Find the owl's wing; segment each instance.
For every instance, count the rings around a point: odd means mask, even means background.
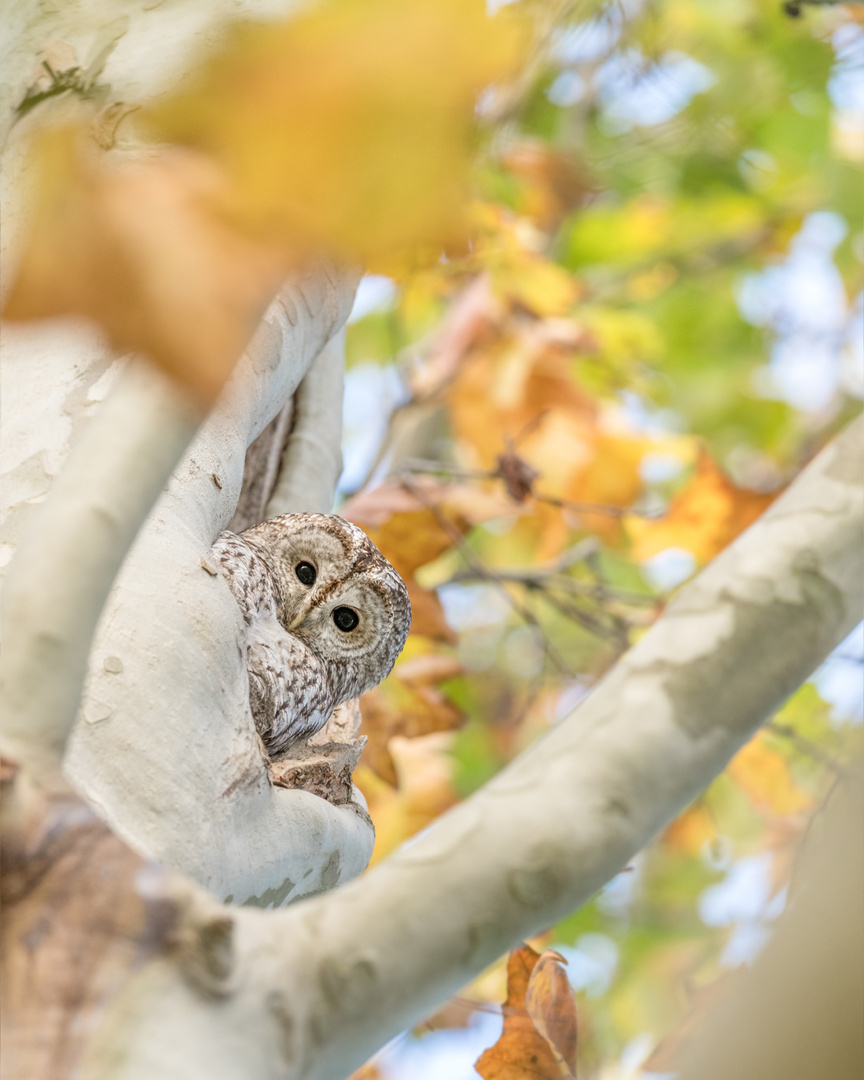
[[[274,612],[279,598],[279,589],[269,565],[255,548],[238,535],[226,530],[217,537],[212,547],[212,551],[243,615],[247,627],[261,615]]]
[[[332,713],[335,704],[334,695],[323,664],[301,640],[285,631],[273,616],[258,617],[249,627],[247,661],[250,689],[250,704],[256,724],[269,753],[273,755],[320,729]]]

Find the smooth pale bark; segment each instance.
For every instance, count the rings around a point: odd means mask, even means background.
[[[705,1021],[686,1058],[679,1080],[769,1080],[776,1077],[785,1080],[859,1080],[864,1074],[864,783],[864,770],[860,766],[840,783],[806,837],[803,855],[793,880],[790,909],[752,970],[741,969]]]
[[[341,433],[344,390],[344,331],[331,340],[322,350],[294,395],[292,430],[282,458],[278,479],[266,508],[265,517],[269,518],[283,514],[308,511],[322,513],[331,512],[337,482],[342,471]],[[338,438],[334,439],[333,432],[338,432]]]
[[[55,790],[62,785],[59,773],[66,744],[78,708],[91,641],[113,580],[135,537],[200,422],[201,413],[168,384],[165,377],[140,365],[121,374],[119,384],[85,429],[45,505],[37,508],[19,504],[15,509],[32,511],[4,589],[0,697],[3,714],[3,750]],[[19,377],[28,378],[25,367]]]
[[[363,870],[371,853],[374,834],[364,814],[331,805],[305,792],[272,788],[250,713],[239,614],[224,582],[207,559],[212,539],[229,521],[240,488],[245,448],[291,397],[316,356],[347,319],[357,274],[328,275],[323,269],[289,285],[268,313],[233,382],[183,462],[141,534],[102,613],[67,773],[127,842],[143,853],[180,869],[224,897],[272,905],[331,886]],[[93,626],[121,558],[195,427],[156,378],[131,375],[112,391],[121,365],[94,333],[69,320],[44,327],[4,328],[3,533],[0,562],[4,567],[27,535],[25,546],[12,562],[5,607],[9,622],[4,659],[7,681],[6,748],[47,783],[74,716]],[[26,132],[48,115],[56,119],[77,102],[75,91],[50,99],[15,121],[24,97],[50,89],[49,70],[63,74],[90,99],[125,111],[169,89],[236,17],[281,14],[296,5],[278,0],[167,0],[125,0],[108,11],[100,0],[73,0],[60,6],[17,0],[0,13],[0,132],[3,138],[3,281],[11,281],[28,217]],[[341,422],[315,432],[329,462],[338,457]],[[318,507],[333,496],[311,483],[308,498]],[[64,475],[70,445],[78,447]],[[320,479],[331,484],[329,464]]]
[[[723,768],[734,753],[860,620],[864,588],[864,499],[861,464],[864,447],[864,421],[860,418],[817,458],[766,514],[678,595],[663,617],[582,705],[487,785],[359,881],[279,913],[234,912],[232,933],[222,935],[220,976],[203,986],[168,962],[150,966],[120,994],[92,1049],[88,1077],[126,1080],[293,1077],[340,1080],[397,1032],[421,1018],[509,947],[574,909],[614,875]]]
[[[270,906],[335,885],[365,868],[375,839],[367,818],[350,806],[337,808],[307,792],[273,787],[250,713],[241,620],[237,605],[209,557],[210,544],[230,518],[241,486],[245,448],[286,402],[323,346],[347,319],[357,276],[321,271],[284,286],[213,414],[206,421],[139,536],[107,601],[90,656],[90,671],[67,761],[67,774],[125,840],[142,853],[191,876],[224,898]],[[170,409],[160,414],[167,390],[157,375],[109,398],[83,431],[79,447],[53,486],[63,498],[34,507],[27,499],[11,508],[33,519],[19,559],[13,560],[5,607],[16,633],[8,633],[6,745],[20,760],[61,748],[74,709],[89,637],[84,614],[94,621],[117,566],[102,558],[95,524],[127,510],[140,482],[152,503],[167,470],[153,483],[145,468],[139,479],[136,462],[146,463],[145,443],[163,464]],[[55,679],[57,650],[75,654],[78,681]],[[105,529],[117,556],[131,540],[142,513],[125,529]],[[315,434],[338,445],[341,425]],[[26,351],[16,358],[19,379],[27,380]],[[66,607],[53,608],[63,597],[51,583],[63,584],[70,596]],[[134,461],[119,452],[129,438]],[[50,439],[53,416],[42,415]],[[86,355],[74,353],[78,367],[86,366]],[[321,501],[326,495],[312,488],[309,496]],[[142,409],[134,425],[128,414]]]

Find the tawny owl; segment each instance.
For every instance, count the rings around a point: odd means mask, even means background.
[[[337,705],[365,692],[387,676],[403,646],[409,629],[412,612],[403,580],[361,529],[338,516],[303,513],[279,516],[239,533],[222,532],[212,548],[246,623],[250,703],[255,723],[271,756],[320,730]]]

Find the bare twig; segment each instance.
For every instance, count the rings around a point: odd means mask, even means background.
[[[545,650],[550,659],[560,671],[569,677],[575,677],[575,673],[548,641],[537,618],[525,605],[521,604],[472,551],[459,530],[434,503],[427,499],[421,489],[406,478],[401,481],[403,487],[412,494],[428,509],[433,513],[437,521],[451,539],[454,545],[466,561],[481,579],[497,586],[515,612],[527,623],[536,627],[542,636]]]
[[[628,515],[652,519],[660,516],[657,512],[641,510],[633,507],[621,507],[608,504],[573,501],[536,491],[532,485],[523,498],[513,498],[518,503],[529,497],[539,502],[573,512],[597,514],[619,518]],[[499,458],[499,467],[493,470],[472,469],[423,459],[405,459],[400,468],[400,474],[419,474],[442,475],[469,480],[506,480]]]
[[[839,776],[846,776],[850,770],[842,763],[811,740],[797,732],[792,726],[772,719],[765,725],[767,730],[789,741],[802,753],[826,767]]]

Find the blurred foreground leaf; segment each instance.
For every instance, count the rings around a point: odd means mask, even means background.
[[[98,140],[84,121],[37,135],[33,148],[37,182],[31,213],[33,226],[3,313],[10,320],[81,314],[101,323],[117,349],[145,352],[207,402],[213,399],[247,343],[279,282],[291,268],[325,256],[347,262],[438,257],[444,245],[464,243],[464,211],[476,144],[475,99],[478,92],[513,69],[518,42],[510,17],[488,18],[481,0],[424,0],[407,6],[395,0],[331,0],[284,22],[235,24],[220,47],[179,90],[135,114],[143,129],[161,148],[120,165],[118,152],[97,152]]]
[[[474,110],[476,94],[490,83],[512,72],[518,55],[517,27],[507,14],[490,20],[481,0],[330,0],[282,23],[240,24],[183,90],[147,110],[144,119],[157,138],[205,150],[224,167],[231,183],[230,213],[252,231],[273,235],[295,252],[329,251],[348,259],[369,259],[422,242],[437,248],[461,237],[475,138]]]

